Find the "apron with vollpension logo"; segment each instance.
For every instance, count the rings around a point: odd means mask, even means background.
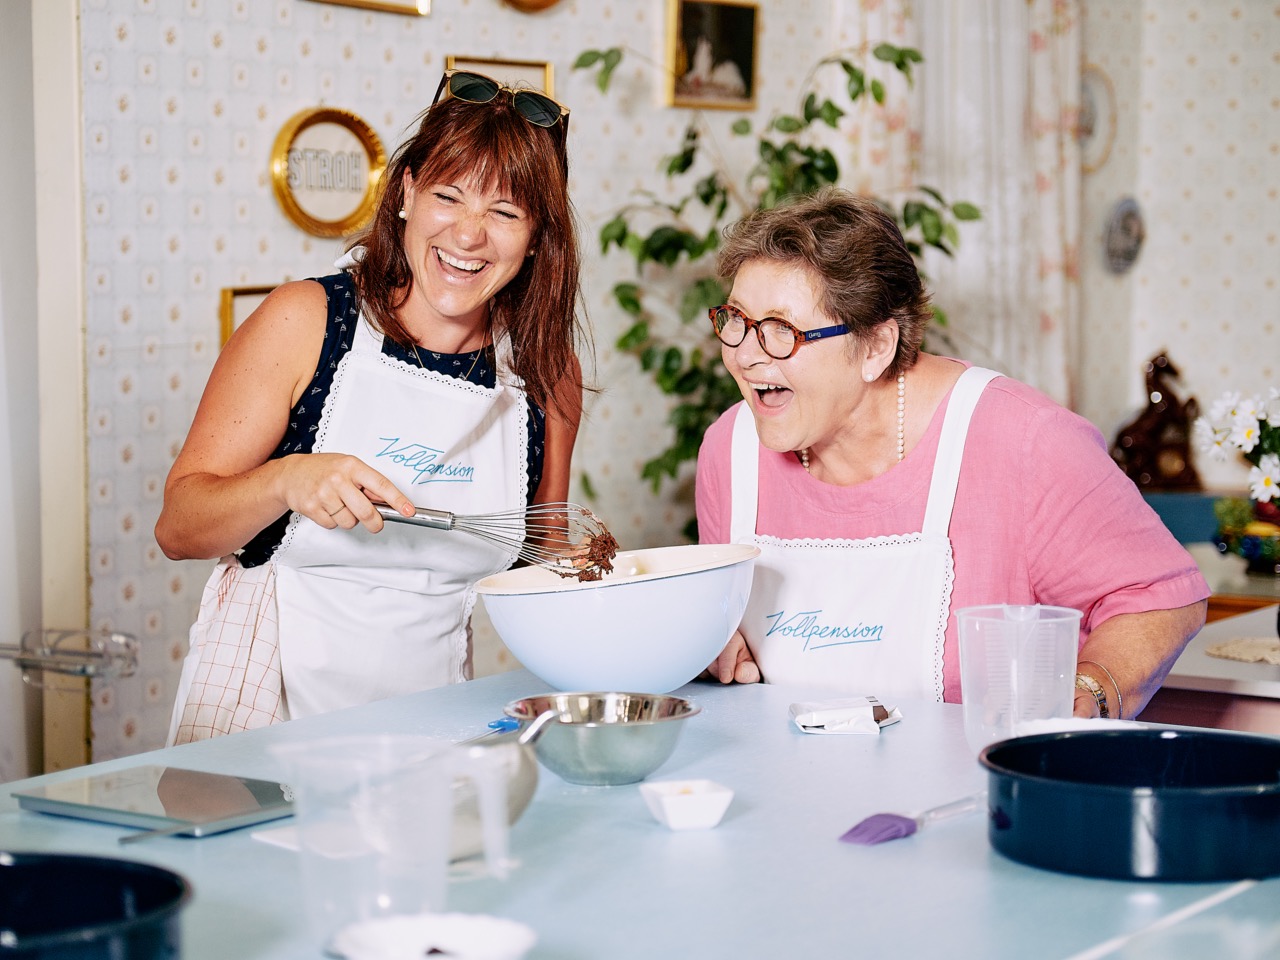
[[[294,718],[466,679],[468,624],[477,579],[511,566],[517,553],[467,534],[388,522],[376,536],[362,528],[329,530],[295,515],[276,554],[281,665],[289,711]],[[381,341],[362,320],[349,353],[341,361],[321,420],[314,451],[351,453],[385,475],[416,504],[464,515],[523,510],[526,502],[527,406],[523,391],[503,377],[510,364],[500,361],[497,386],[491,389],[407,365],[381,353]]]
[[[261,567],[242,569],[233,557],[223,559],[207,587],[182,682],[170,740],[175,742],[306,716],[464,680],[469,672],[469,619],[475,600],[474,581],[511,566],[517,552],[465,533],[388,522],[376,536],[362,528],[329,530],[295,513],[273,558]],[[322,414],[313,451],[353,454],[388,478],[417,505],[468,515],[525,510],[527,493],[528,403],[520,381],[511,371],[509,338],[496,339],[498,379],[493,389],[404,363],[381,353],[381,340],[361,317],[351,349],[339,363]],[[238,595],[261,606],[248,621],[235,610]]]
[[[744,404],[736,416],[731,452],[732,488],[730,540],[760,546],[752,589],[741,629],[765,682],[811,685],[853,695],[874,695],[878,698],[943,700],[943,647],[953,580],[953,557],[948,532],[968,427],[978,399],[996,372],[972,366],[957,380],[947,406],[921,532],[865,539],[784,539],[756,534],[759,443],[752,414]]]

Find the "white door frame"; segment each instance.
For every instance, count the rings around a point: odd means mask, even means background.
[[[87,468],[83,153],[79,0],[32,0],[36,191],[37,296],[41,510],[42,608],[45,628],[88,628],[89,620]],[[84,680],[46,674],[44,697],[44,769],[63,769],[90,761],[89,684]]]

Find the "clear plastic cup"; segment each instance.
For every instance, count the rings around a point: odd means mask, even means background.
[[[1074,698],[1074,679],[1077,660],[1081,611],[1055,606],[998,604],[961,609],[957,613],[963,709],[966,739],[976,754],[987,744],[1019,735],[1020,726],[1028,721],[1072,717]]]
[[[312,925],[321,946],[327,946],[337,932],[351,924],[392,915],[438,912],[445,907],[454,805],[454,776],[469,775],[476,782],[487,866],[491,874],[505,876],[507,832],[505,774],[500,758],[492,751],[469,752],[447,741],[411,735],[372,735],[292,742],[268,748],[284,764],[286,781],[294,792],[300,870]]]

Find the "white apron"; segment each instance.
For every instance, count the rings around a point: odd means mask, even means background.
[[[978,399],[995,372],[971,366],[958,380],[948,402],[921,532],[858,540],[824,539],[785,540],[756,534],[759,443],[751,411],[743,404],[736,417],[731,452],[731,542],[759,545],[751,595],[741,628],[765,682],[814,685],[847,694],[874,695],[879,698],[943,700],[943,648],[953,581],[953,558],[948,532],[968,426]]]
[[[466,534],[388,522],[377,536],[361,528],[328,530],[295,513],[272,560],[245,571],[232,557],[219,564],[210,582],[228,577],[265,582],[267,607],[274,591],[274,621],[269,608],[257,614],[254,625],[228,627],[236,612],[216,603],[228,590],[206,590],[180,687],[170,741],[187,739],[314,714],[467,679],[469,672],[469,619],[475,600],[474,581],[512,565],[516,553]],[[498,383],[491,389],[403,363],[381,353],[381,340],[361,318],[350,351],[341,359],[324,407],[313,452],[340,452],[357,456],[388,478],[416,504],[463,514],[525,509],[527,492],[527,402],[520,382],[510,371],[509,339],[497,340]],[[254,662],[263,660],[277,628],[284,701],[275,705],[254,686]],[[227,684],[220,666],[247,660],[248,675]]]

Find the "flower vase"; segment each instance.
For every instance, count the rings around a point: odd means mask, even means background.
[[[1280,527],[1277,523],[1276,504],[1269,502],[1261,502],[1239,498],[1226,498],[1215,502],[1215,515],[1219,523],[1215,543],[1221,553],[1238,555],[1246,561],[1247,574],[1273,577],[1280,576]]]

